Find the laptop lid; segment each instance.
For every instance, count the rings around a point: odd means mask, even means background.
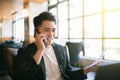
[[[104,65],[99,67],[97,71],[95,76],[95,80],[120,80],[120,63],[113,63],[115,64]]]

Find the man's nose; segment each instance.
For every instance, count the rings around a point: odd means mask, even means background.
[[[49,36],[53,36],[54,32],[52,31],[50,31],[49,34]]]

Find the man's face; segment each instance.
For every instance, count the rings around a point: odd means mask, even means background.
[[[39,28],[37,30],[38,32],[45,35],[47,40],[47,45],[50,45],[52,43],[55,36],[55,28],[56,30],[55,26],[55,22],[53,21],[52,21],[47,20],[43,21]]]

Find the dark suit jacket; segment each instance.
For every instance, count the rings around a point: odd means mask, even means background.
[[[37,48],[35,44],[36,43],[31,43],[33,44],[30,44],[26,47],[20,48],[18,51],[18,53],[14,61],[14,65],[13,65],[15,76],[15,80],[46,80],[46,78],[45,67],[43,57],[39,65],[37,65],[33,58],[33,56],[37,50]],[[70,64],[68,60],[67,51],[66,47],[55,43],[53,43],[52,46],[55,52],[56,57],[59,65],[60,70],[62,75],[65,80],[80,80],[85,78],[83,71],[83,69],[78,68],[74,68],[70,66]]]

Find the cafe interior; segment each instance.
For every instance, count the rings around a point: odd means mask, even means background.
[[[12,68],[13,64],[13,60],[16,55],[19,48],[24,47],[31,43],[35,41],[34,36],[34,29],[33,18],[37,15],[45,11],[48,11],[55,15],[56,21],[56,26],[55,39],[54,41],[59,44],[68,46],[70,61],[71,65],[83,68],[96,61],[100,60],[100,65],[98,66],[103,67],[115,65],[117,66],[114,66],[116,70],[113,71],[119,71],[120,74],[120,66],[119,61],[120,63],[120,0],[0,0],[0,80],[12,80],[13,74]],[[101,80],[96,78],[97,71],[93,71],[95,72],[90,72],[86,75],[88,76],[86,80]],[[103,70],[103,72],[104,76],[105,78],[105,76],[110,75],[106,72],[104,73],[107,70]],[[118,69],[117,67],[118,65],[119,67]],[[112,70],[112,66],[111,68],[110,66],[111,70]],[[98,71],[99,73],[99,69],[98,67]],[[105,79],[100,78],[103,80]],[[118,74],[117,72],[115,73]]]

